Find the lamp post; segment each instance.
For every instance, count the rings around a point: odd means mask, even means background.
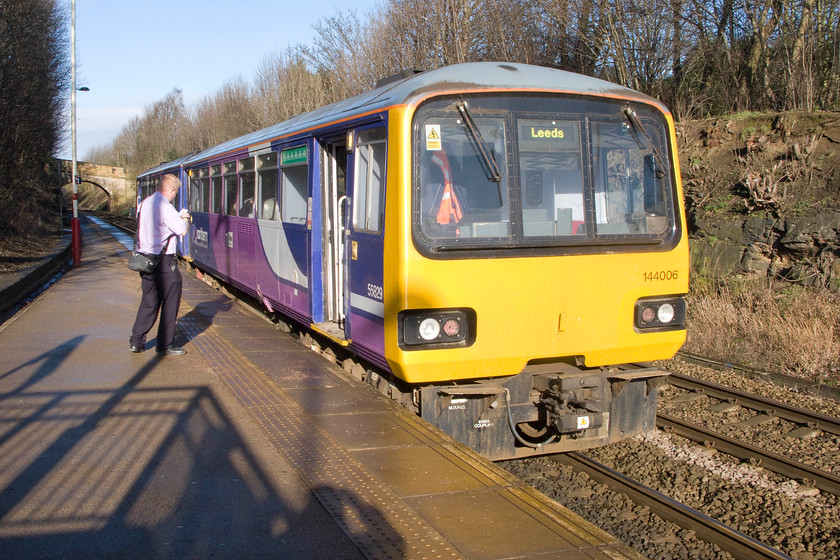
[[[71,140],[72,174],[71,178],[72,182],[72,196],[73,216],[71,220],[71,250],[73,261],[73,267],[79,267],[81,258],[81,243],[80,222],[78,216],[78,192],[76,180],[77,172],[76,133],[76,73],[75,52],[76,48],[75,37],[75,0],[71,0]]]

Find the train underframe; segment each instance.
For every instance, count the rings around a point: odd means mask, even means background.
[[[420,391],[420,409],[423,418],[491,460],[500,460],[598,447],[655,428],[658,387],[665,382],[668,373],[659,369],[624,366],[591,369],[563,363],[530,365],[517,375],[461,385],[425,386]]]

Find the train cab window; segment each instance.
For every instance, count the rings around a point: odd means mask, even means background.
[[[524,93],[519,95],[493,94],[446,96],[426,101],[416,109],[413,123],[412,228],[416,246],[427,256],[445,258],[476,248],[515,251],[524,248],[542,252],[634,251],[642,245],[652,250],[670,249],[678,240],[676,196],[667,117],[655,105],[603,97]]]
[[[309,170],[307,150],[306,145],[281,151],[281,185],[282,203],[281,207],[282,221],[290,223],[306,224],[308,192],[308,182]]]
[[[198,212],[208,212],[209,208],[209,202],[211,194],[210,184],[209,169],[206,167],[201,169],[200,173],[201,197]]]
[[[257,209],[259,218],[265,220],[279,220],[278,187],[278,157],[276,151],[271,153],[259,156],[257,160],[258,171],[257,175],[258,179],[258,200]]]
[[[224,204],[223,213],[229,216],[236,216],[237,187],[236,162],[224,163],[223,187],[224,185]]]
[[[215,165],[210,168],[210,183],[211,187],[210,204],[207,210],[212,213],[219,213],[222,206],[222,194],[223,196],[222,182],[221,165]]]
[[[359,231],[382,232],[384,213],[385,173],[386,151],[386,130],[383,126],[375,129],[366,130],[359,133],[356,148],[353,221],[355,230]]]
[[[520,154],[520,183],[522,190],[522,220],[523,236],[528,237],[583,235],[585,220],[581,146],[580,137],[580,121],[548,119],[521,119],[517,121],[518,142]]]
[[[254,157],[239,160],[239,181],[240,185],[239,206],[238,215],[241,217],[254,217],[254,208],[256,189],[256,182],[254,164]]]
[[[646,145],[648,139],[640,139],[632,123],[622,121],[618,122],[593,122],[592,127],[596,222],[596,233],[601,235],[624,234],[663,234],[667,225],[662,181],[658,180],[657,175],[664,176],[664,171],[657,168],[657,160]],[[661,136],[664,132],[652,126],[646,126],[646,136]],[[661,146],[664,139],[658,138],[658,142]]]
[[[420,171],[420,202],[421,224],[424,233],[431,238],[505,238],[511,236],[506,148],[505,121],[501,118],[474,117],[470,127],[460,118],[439,116],[427,119],[423,125],[425,140],[421,148]]]

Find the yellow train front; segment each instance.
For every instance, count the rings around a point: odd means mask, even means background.
[[[423,418],[494,460],[599,446],[655,427],[656,387],[665,379],[663,371],[624,367],[620,364],[670,358],[685,341],[685,295],[688,283],[688,247],[672,116],[658,101],[616,85],[567,73],[519,65],[480,64],[449,67],[451,75],[435,77],[435,87],[418,87],[414,97],[389,111],[383,283],[385,358],[398,386],[412,392]]]

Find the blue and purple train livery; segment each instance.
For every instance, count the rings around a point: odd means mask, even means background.
[[[630,369],[621,364],[671,357],[685,340],[685,295],[688,283],[688,247],[673,120],[667,109],[654,99],[611,83],[561,71],[519,64],[485,62],[455,65],[421,73],[405,72],[373,90],[144,172],[138,177],[139,197],[147,196],[163,173],[177,173],[185,186],[176,204],[189,209],[194,220],[178,251],[198,268],[253,296],[291,322],[339,343],[377,374],[368,377],[431,422],[490,458],[499,459],[598,446],[654,427],[657,387],[666,373],[655,369]]]

